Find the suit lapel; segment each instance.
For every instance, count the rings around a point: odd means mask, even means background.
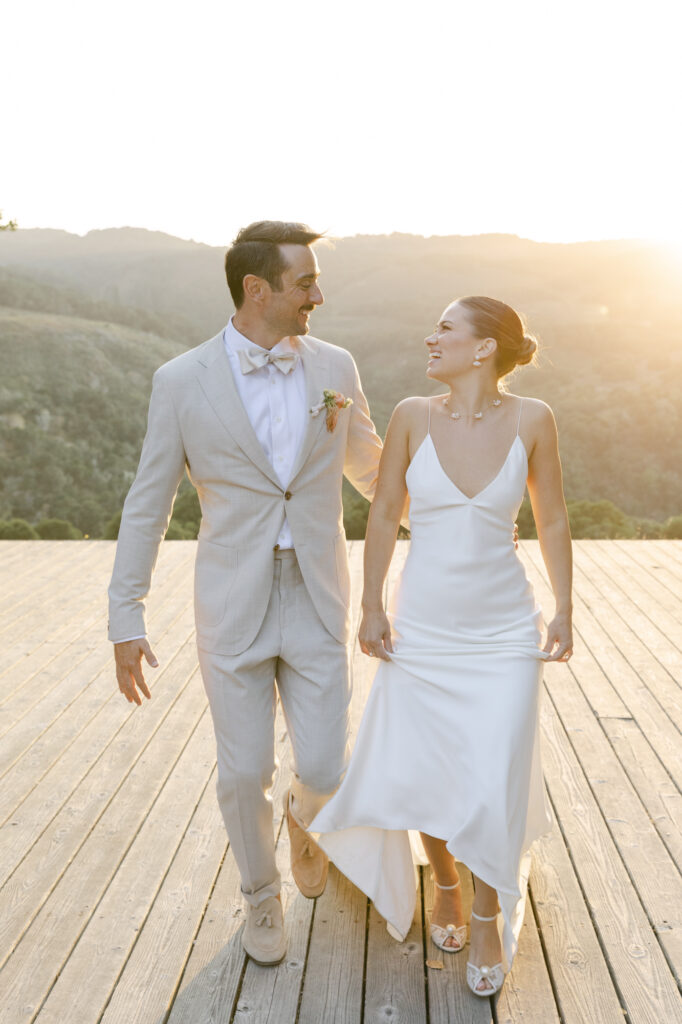
[[[325,355],[314,340],[299,336],[297,340],[304,371],[306,390],[306,427],[301,444],[291,475],[292,482],[304,466],[325,423],[325,409],[316,416],[311,416],[310,409],[321,401],[323,389],[330,388],[329,365]]]
[[[280,490],[281,484],[262,447],[252,427],[236,387],[230,364],[225,350],[222,332],[208,343],[200,359],[200,368],[199,381],[209,403],[220,421],[246,455]]]

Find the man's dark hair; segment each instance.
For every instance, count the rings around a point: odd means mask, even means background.
[[[225,269],[228,286],[235,306],[238,310],[244,302],[243,278],[250,273],[267,281],[275,292],[281,290],[281,276],[287,265],[279,247],[283,244],[295,244],[307,246],[322,237],[322,233],[316,233],[305,224],[293,222],[269,221],[259,221],[240,230],[226,254],[225,261]]]

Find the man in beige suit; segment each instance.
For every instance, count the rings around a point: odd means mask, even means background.
[[[350,353],[307,335],[309,314],[324,301],[318,284],[319,268],[311,246],[320,236],[300,223],[258,222],[241,231],[226,256],[226,275],[237,313],[219,335],[162,366],[154,376],[147,431],[137,475],[125,502],[110,590],[110,639],[114,642],[119,688],[130,702],[150,696],[141,668],[142,657],[157,665],[146,637],[144,604],[158,552],[185,468],[197,489],[203,514],[195,570],[195,613],[200,666],[213,717],[218,751],[218,797],[248,906],[242,941],[247,952],[261,964],[278,963],[286,952],[269,792],[274,774],[274,717],[278,692],[294,754],[294,774],[286,804],[294,876],[302,892],[312,898],[323,891],[327,873],[327,858],[303,830],[337,787],[345,769],[350,691],[349,624],[350,583],[340,489],[344,474],[367,499],[373,496],[381,448]]]

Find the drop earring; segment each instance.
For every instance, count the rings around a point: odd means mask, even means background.
[[[475,359],[473,362],[473,366],[478,367],[479,367],[483,364],[482,363],[479,359]]]

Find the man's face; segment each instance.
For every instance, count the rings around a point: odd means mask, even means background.
[[[307,334],[309,330],[309,314],[325,301],[317,282],[320,273],[315,254],[308,246],[293,244],[284,244],[279,247],[287,266],[281,275],[281,291],[270,291],[264,317],[269,325],[281,332],[282,337]]]

